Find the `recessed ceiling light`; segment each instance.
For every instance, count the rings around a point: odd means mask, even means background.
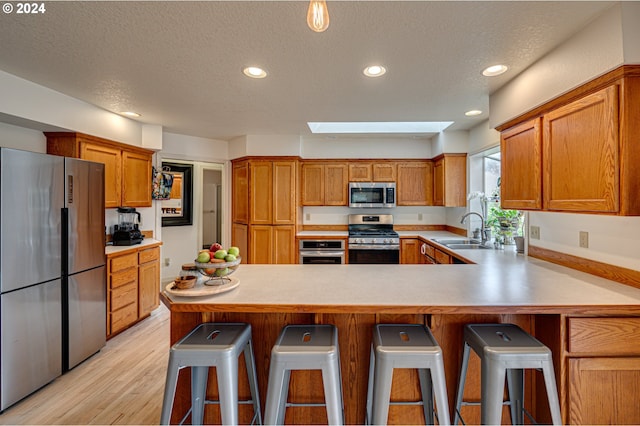
[[[447,122],[307,122],[308,126],[312,133],[317,134],[352,134],[356,133],[365,134],[390,134],[411,133],[415,134],[420,133],[439,133],[454,123],[449,121]]]
[[[363,71],[364,74],[369,77],[378,77],[383,75],[386,73],[386,69],[383,66],[379,65],[373,65],[365,68]]]
[[[465,115],[469,117],[476,116],[477,116],[483,113],[482,112],[481,110],[472,110],[465,112]]]
[[[508,67],[500,64],[501,65],[496,65],[488,67],[481,72],[485,76],[496,76],[502,74],[508,70]]]
[[[124,111],[126,112],[121,112],[121,115],[124,115],[130,117],[136,118],[141,116],[140,114],[132,111]]]
[[[267,75],[266,71],[264,69],[257,67],[250,66],[243,69],[243,73],[247,76],[251,78],[256,78],[258,79],[266,77]]]

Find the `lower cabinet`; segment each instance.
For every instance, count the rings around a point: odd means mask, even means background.
[[[421,260],[422,257],[420,250],[422,244],[420,240],[415,238],[403,238],[399,241],[401,242],[400,251],[400,264],[416,264],[425,263]]]
[[[297,252],[295,244],[295,226],[281,225],[249,225],[249,258],[248,263],[259,264],[292,264],[296,263],[296,256]]]
[[[108,255],[107,338],[115,335],[149,315],[152,310],[159,306],[160,279],[159,246],[146,246],[138,249],[132,249],[125,252]]]

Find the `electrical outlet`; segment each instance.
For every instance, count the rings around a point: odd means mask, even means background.
[[[165,266],[170,266],[171,263],[171,259],[167,257],[167,258],[164,259],[164,262]]]
[[[420,213],[418,215],[418,221],[422,221],[423,219],[423,215],[424,214]]]
[[[589,236],[588,232],[584,231],[580,231],[579,234],[579,246],[582,248],[588,248],[589,246]]]
[[[532,226],[534,225],[530,226],[530,238],[533,239],[540,239],[540,227],[538,226]]]
[[[306,221],[310,221],[310,213],[306,213],[305,215],[305,219]]]

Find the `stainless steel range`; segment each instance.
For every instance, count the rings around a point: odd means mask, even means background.
[[[350,264],[395,264],[399,263],[399,255],[400,241],[398,233],[393,230],[393,216],[388,214],[380,215],[359,215],[353,214],[349,216],[349,223],[348,227],[349,235],[349,242],[348,255]]]

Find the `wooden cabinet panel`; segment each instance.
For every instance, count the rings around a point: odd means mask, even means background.
[[[105,208],[112,208],[120,206],[121,202],[121,196],[122,184],[121,180],[122,174],[121,170],[122,164],[122,151],[113,147],[90,143],[85,142],[81,142],[80,147],[80,158],[105,164]]]
[[[325,167],[325,205],[334,206],[344,206],[348,205],[348,169],[346,164],[327,164]]]
[[[297,191],[297,162],[293,161],[274,161],[272,174],[273,178],[273,206],[272,223],[275,225],[294,225],[296,221]]]
[[[159,306],[159,295],[160,289],[159,285],[160,281],[160,266],[159,261],[155,260],[140,265],[138,271],[139,275],[138,284],[139,291],[138,295],[139,311],[139,317],[143,317],[150,314],[153,310]]]
[[[261,161],[255,162],[251,161],[249,164],[249,170],[250,180],[249,191],[250,197],[249,202],[250,224],[271,224],[273,216],[272,213],[272,162]]]
[[[323,164],[309,163],[302,163],[301,169],[302,205],[324,205],[324,184],[325,186],[324,175],[325,170]]]
[[[123,150],[122,153],[122,205],[134,207],[150,207],[152,204],[151,192],[152,193],[151,185],[152,179],[151,175],[152,169],[151,155]]]
[[[248,249],[248,226],[244,224],[234,223],[232,225],[232,237],[231,235],[232,246],[238,247],[243,258],[243,262],[250,263],[250,253]]]
[[[111,310],[116,311],[126,306],[131,304],[135,304],[137,300],[137,295],[138,289],[135,281],[111,290]]]
[[[110,272],[113,273],[138,266],[138,258],[137,253],[129,253],[131,254],[120,255],[122,256],[113,257],[109,259],[110,265]]]
[[[272,226],[264,225],[251,225],[249,228],[249,255],[250,263],[255,264],[272,264],[273,242],[273,233]]]
[[[160,250],[158,247],[154,247],[148,249],[142,250],[138,252],[138,260],[139,264],[150,262],[155,260],[159,260],[160,254]]]
[[[540,119],[536,118],[509,129],[501,133],[501,206],[506,209],[523,209],[534,210],[542,208],[542,144]]]
[[[583,353],[587,354],[616,355],[635,355],[640,354],[640,318],[634,317],[624,317],[620,318],[568,318],[568,351],[573,354]]]
[[[128,327],[132,324],[136,322],[138,318],[138,308],[137,303],[132,303],[122,308],[111,313],[110,330],[110,334],[114,334]]]
[[[349,163],[349,173],[348,182],[368,182],[372,181],[373,177],[372,167],[373,167],[372,163],[366,162],[357,162],[353,163]]]
[[[613,85],[546,114],[543,118],[544,205],[546,209],[570,211],[618,212],[619,208],[619,176],[618,85]]]
[[[640,367],[640,357],[624,358],[585,358],[569,359],[569,415],[568,424],[640,424]]]
[[[451,262],[451,256],[445,252],[442,251],[438,249],[435,249],[435,257],[436,263],[441,264],[450,264]]]
[[[296,231],[295,226],[272,226],[273,234],[273,247],[272,262],[276,264],[293,264],[297,263],[297,252],[295,242]]]
[[[397,168],[397,205],[433,205],[433,166],[431,161],[420,161],[418,162],[406,162],[398,163]]]
[[[129,269],[111,274],[110,279],[110,283],[111,289],[115,289],[132,283],[136,284],[138,279],[137,268],[134,267]]]
[[[407,238],[403,238],[399,241],[401,242],[400,249],[400,264],[417,264],[421,263],[421,257],[420,248],[422,244],[419,239]]]
[[[397,170],[396,163],[392,162],[385,163],[373,163],[372,169],[373,181],[380,182],[396,182],[397,178]]]
[[[433,180],[434,184],[433,195],[433,201],[434,205],[439,206],[444,206],[445,200],[445,169],[444,158],[439,158],[441,159],[435,161],[433,165]]]
[[[232,170],[232,221],[235,223],[239,223],[248,224],[249,220],[249,167],[247,161],[241,161],[243,162],[233,163]]]
[[[435,161],[433,171],[433,178],[434,184],[433,195],[434,205],[450,207],[462,207],[466,206],[466,154],[444,154]]]

